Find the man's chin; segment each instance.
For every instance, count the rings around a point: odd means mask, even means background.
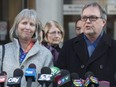
[[[86,31],[85,33],[89,35],[91,35],[96,34],[92,31]]]

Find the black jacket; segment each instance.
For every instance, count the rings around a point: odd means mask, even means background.
[[[96,77],[100,80],[102,80],[109,81],[113,87],[113,85],[116,85],[116,80],[114,79],[114,75],[116,72],[116,41],[111,39],[112,38],[110,38],[104,33],[100,40],[100,41],[94,51],[90,59],[89,56],[87,49],[87,47],[84,37],[83,39],[83,34],[79,35],[79,36],[72,39],[64,43],[63,48],[62,48],[60,53],[59,56],[56,66],[60,68],[61,69],[66,69],[70,71],[70,73],[76,72],[77,73],[78,73],[81,78],[85,79],[85,73],[88,71],[92,71]]]

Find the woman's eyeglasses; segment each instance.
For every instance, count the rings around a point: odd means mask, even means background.
[[[57,35],[62,35],[62,32],[58,31],[54,31],[52,32],[48,32],[49,34],[54,35],[59,34]]]

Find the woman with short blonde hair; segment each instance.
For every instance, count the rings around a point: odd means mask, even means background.
[[[60,49],[60,46],[63,42],[64,38],[64,30],[62,26],[61,27],[60,23],[56,22],[58,21],[53,20],[49,21],[45,24],[44,28],[45,36],[44,41],[41,43],[48,48],[52,53],[54,58],[53,61],[54,59],[54,65],[56,63]]]

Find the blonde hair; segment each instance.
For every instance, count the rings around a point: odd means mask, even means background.
[[[61,42],[63,42],[65,33],[64,34],[64,29],[63,28],[57,21],[53,20],[52,20],[50,21],[49,21],[46,23],[44,28],[45,36],[44,40],[47,42],[48,42],[47,35],[47,34],[49,31],[49,29],[53,26],[51,25],[55,25],[61,32],[62,36]]]
[[[32,40],[36,41],[38,39],[38,35],[41,29],[42,29],[42,25],[40,21],[39,20],[37,12],[33,9],[28,10],[30,9],[23,9],[16,17],[14,21],[14,23],[11,29],[10,30],[10,38],[12,42],[14,39],[14,38],[18,38],[17,31],[18,24],[21,23],[19,22],[25,18],[27,19],[31,19],[35,21],[36,23],[36,30],[32,38]]]

